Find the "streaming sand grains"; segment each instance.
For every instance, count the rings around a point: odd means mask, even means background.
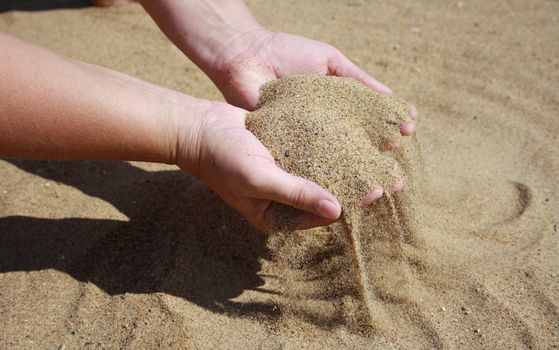
[[[388,193],[388,188],[398,180],[403,179],[409,163],[398,166],[393,155],[387,155],[384,151],[386,143],[400,138],[398,125],[409,119],[410,106],[395,98],[377,94],[359,82],[345,78],[304,75],[271,82],[263,86],[260,107],[247,117],[247,126],[270,150],[280,167],[290,172],[319,183],[338,197],[343,207],[341,222],[334,225],[328,230],[320,229],[308,232],[292,232],[297,216],[292,209],[277,204],[273,209],[279,229],[271,238],[271,250],[296,273],[288,278],[292,294],[299,287],[301,292],[295,292],[294,300],[301,299],[309,289],[309,284],[300,281],[323,283],[320,298],[337,301],[338,307],[319,317],[309,311],[305,317],[320,318],[322,323],[343,323],[357,331],[369,334],[389,323],[382,302],[407,303],[406,295],[408,258],[413,266],[421,265],[417,247],[419,243],[414,234],[413,219],[408,208],[412,207],[412,192],[392,196],[388,194],[367,208],[360,208],[359,201],[378,184]]]

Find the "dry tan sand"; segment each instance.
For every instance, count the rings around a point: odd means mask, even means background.
[[[389,200],[385,198],[367,209],[377,214],[357,217],[349,228],[359,232],[367,288],[363,291],[349,247],[346,223],[270,238],[254,230],[194,179],[168,166],[121,162],[48,162],[5,160],[0,163],[0,348],[127,348],[368,349],[372,348],[543,349],[559,347],[559,193],[559,118],[559,41],[559,3],[550,1],[448,1],[387,2],[341,1],[272,2],[255,0],[248,3],[260,20],[272,29],[284,30],[333,43],[361,66],[396,90],[396,95],[414,103],[422,116],[416,138],[405,141],[397,158],[408,182],[405,191]],[[210,81],[165,40],[138,5],[116,8],[0,14],[0,29],[63,54],[118,69],[150,81],[206,98],[220,98]]]
[[[388,192],[391,186],[402,178],[396,161],[382,152],[389,141],[400,140],[399,124],[412,120],[409,115],[411,106],[396,98],[376,93],[361,83],[350,78],[327,77],[316,75],[299,75],[270,82],[262,87],[259,107],[247,117],[247,126],[269,150],[279,166],[290,173],[315,181],[337,196],[343,207],[356,207],[362,198],[378,184]]]

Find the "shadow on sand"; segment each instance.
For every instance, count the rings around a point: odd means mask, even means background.
[[[258,274],[261,258],[270,259],[265,235],[257,231],[194,178],[180,171],[147,172],[124,162],[104,162],[84,161],[76,162],[7,160],[12,164],[30,173],[77,188],[85,194],[108,202],[131,219],[127,221],[76,218],[64,219],[46,219],[18,216],[0,218],[0,272],[56,269],[69,274],[78,280],[92,282],[109,294],[162,292],[184,298],[214,312],[248,316],[258,314],[268,317],[277,316],[278,310],[270,303],[241,303],[231,300],[249,289],[267,292],[259,288],[265,282]]]
[[[48,10],[68,8],[82,8],[86,7],[91,6],[90,2],[86,0],[2,0],[0,3],[0,12],[10,11],[14,10],[23,11],[35,11]]]

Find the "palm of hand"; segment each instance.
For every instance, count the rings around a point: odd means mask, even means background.
[[[202,166],[199,170],[200,176],[209,187],[217,193],[230,205],[236,208],[241,214],[258,227],[262,227],[265,220],[264,213],[271,201],[255,199],[255,195],[247,185],[255,181],[253,177],[275,167],[274,161],[268,150],[257,140],[255,136],[246,129],[244,123],[244,113],[231,110],[222,114],[219,119],[208,118],[206,123],[210,124],[205,128],[212,135],[208,135],[203,139],[204,145],[200,148],[206,151],[200,156],[207,158],[199,162]],[[220,106],[222,110],[229,106]]]
[[[319,218],[317,204],[321,199],[326,198],[339,205],[333,196],[316,184],[301,178],[289,174],[277,167],[271,154],[245,126],[245,111],[226,104],[215,103],[204,119],[205,125],[201,128],[199,164],[198,172],[203,181],[227,203],[236,209],[257,228],[266,229],[270,227],[270,220],[267,216],[267,210],[273,200],[309,212],[302,218],[301,227],[311,227],[330,223],[339,216],[339,208],[325,214],[331,219]]]
[[[259,94],[259,88],[268,81],[297,74],[304,74],[315,73],[351,77],[361,81],[379,92],[390,93],[389,89],[364,72],[356,66],[331,45],[297,36],[284,33],[261,32],[253,34],[246,42],[245,48],[227,60],[219,76],[224,77],[215,81],[229,103],[251,110],[257,106]]]

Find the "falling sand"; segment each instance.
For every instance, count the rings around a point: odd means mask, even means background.
[[[388,151],[386,145],[400,138],[399,126],[410,119],[410,105],[394,97],[378,94],[356,80],[331,76],[301,75],[268,82],[261,90],[261,96],[258,108],[247,116],[247,126],[263,143],[270,151],[279,166],[289,172],[316,182],[337,196],[343,208],[341,220],[356,271],[361,296],[366,307],[366,320],[359,320],[352,325],[363,330],[363,326],[375,327],[373,319],[378,313],[375,306],[379,297],[372,288],[369,270],[372,264],[374,269],[382,271],[389,270],[392,276],[384,275],[384,285],[400,279],[402,271],[393,271],[391,264],[384,264],[381,257],[375,255],[380,252],[373,246],[384,246],[385,254],[398,254],[394,249],[412,228],[399,217],[402,203],[408,212],[414,209],[409,196],[402,202],[392,197],[389,190],[396,182],[403,181],[403,174],[394,156],[394,152]],[[283,205],[275,204],[270,209],[277,225],[276,238],[281,242],[285,235],[292,235],[299,216],[297,211]],[[364,208],[361,200],[377,186],[381,186],[386,194],[382,204]],[[370,219],[376,220],[376,225],[370,225]],[[280,248],[276,255],[282,255]]]

